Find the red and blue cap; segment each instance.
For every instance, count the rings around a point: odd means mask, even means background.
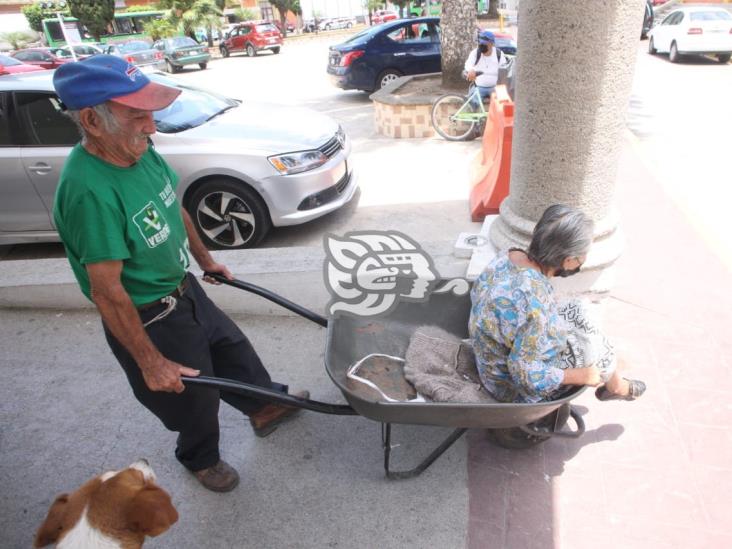
[[[172,103],[180,93],[179,89],[163,85],[152,81],[136,66],[119,57],[103,54],[98,54],[80,61],[63,64],[56,71],[53,78],[53,84],[61,100],[69,110],[77,110],[98,105],[110,101],[141,110],[152,111],[163,109]]]

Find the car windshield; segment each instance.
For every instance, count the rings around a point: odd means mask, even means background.
[[[732,16],[729,12],[725,11],[697,11],[691,13],[690,21],[725,21],[732,20]]]
[[[150,49],[150,45],[146,42],[142,41],[130,41],[132,42],[122,43],[117,45],[120,52],[125,53],[130,53],[148,50]]]
[[[189,37],[174,37],[176,38],[171,38],[166,41],[167,46],[173,48],[194,46],[198,45],[194,40]]]
[[[5,66],[9,66],[22,65],[23,63],[11,57],[4,55],[0,55],[0,64]]]
[[[226,111],[239,105],[239,101],[216,94],[212,92],[188,86],[167,78],[159,74],[151,74],[150,78],[156,82],[179,89],[181,93],[171,105],[165,109],[155,112],[153,116],[158,130],[162,133],[175,133],[199,126],[214,117]]]
[[[275,26],[272,24],[268,23],[266,24],[260,24],[256,25],[256,31],[260,33],[276,31],[277,30]]]

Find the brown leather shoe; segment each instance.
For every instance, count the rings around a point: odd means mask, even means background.
[[[209,490],[216,492],[228,492],[234,489],[239,484],[239,476],[236,470],[224,461],[221,460],[213,466],[193,473],[202,485]]]
[[[265,407],[250,416],[250,422],[253,428],[255,435],[259,437],[265,437],[272,433],[280,424],[294,416],[300,409],[292,406],[275,404],[267,404]],[[309,391],[306,390],[293,393],[293,396],[305,399],[308,399],[310,395]]]

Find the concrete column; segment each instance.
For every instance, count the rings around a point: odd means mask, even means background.
[[[522,0],[519,5],[518,55],[510,194],[500,207],[500,216],[492,225],[490,235],[492,243],[500,250],[513,246],[527,248],[533,227],[546,207],[555,203],[563,203],[579,207],[595,220],[596,227],[595,240],[582,275],[573,278],[584,290],[605,291],[611,283],[605,272],[621,254],[622,241],[613,200],[618,161],[624,138],[625,116],[629,99],[645,4],[645,0]]]

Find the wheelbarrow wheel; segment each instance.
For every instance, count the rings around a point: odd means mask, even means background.
[[[523,427],[519,427],[499,429],[489,429],[487,435],[490,441],[502,447],[510,449],[528,449],[547,440],[552,437],[551,431],[561,431],[562,427],[566,424],[569,418],[571,408],[569,404],[565,404],[546,416],[535,422]],[[547,431],[548,435],[540,434],[536,431]]]
[[[495,429],[487,429],[487,438],[493,443],[504,448],[511,449],[527,449],[537,445],[547,440],[551,436],[546,436],[532,435],[525,432],[518,427],[513,428]]]

